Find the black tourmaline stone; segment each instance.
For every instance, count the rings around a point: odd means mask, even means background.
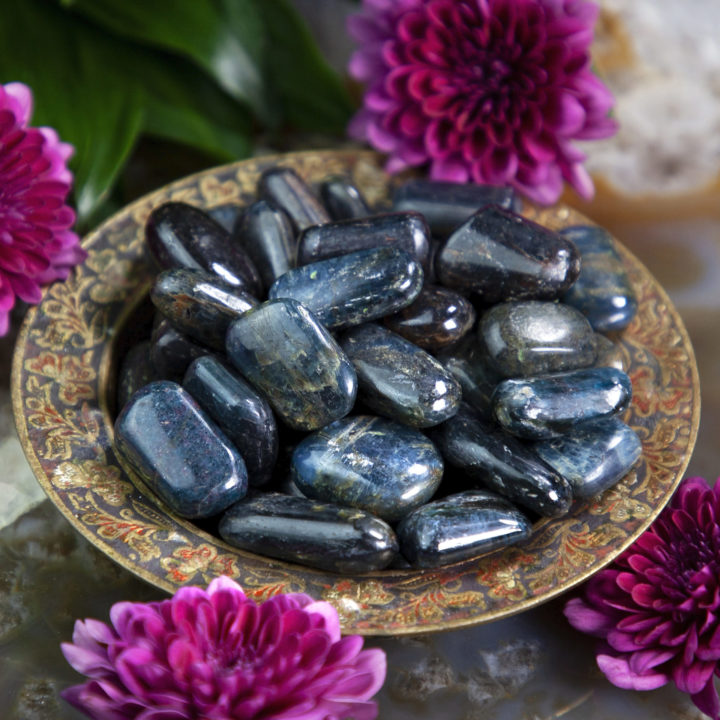
[[[487,205],[497,205],[509,210],[519,211],[520,202],[512,188],[499,186],[465,184],[418,179],[407,182],[396,189],[393,195],[393,209],[399,211],[416,211],[424,215],[434,235],[447,236],[476,212]]]
[[[231,322],[258,304],[258,299],[240,289],[222,281],[215,275],[195,270],[176,269],[163,272],[157,278],[151,292],[151,300],[156,307],[170,322],[178,330],[203,344],[224,352],[226,332]]]
[[[247,467],[249,484],[256,487],[264,485],[270,480],[278,454],[278,432],[274,416],[268,403],[249,384],[214,357],[207,356],[195,360],[188,369],[183,380],[183,386],[217,424],[239,451]]]
[[[358,188],[342,176],[334,176],[325,180],[320,187],[321,198],[332,219],[337,220],[344,220],[369,216],[371,212]]]
[[[411,255],[425,268],[429,259],[430,231],[423,217],[416,213],[389,213],[371,217],[334,222],[326,225],[310,228],[301,234],[298,240],[298,265],[303,265],[361,250],[390,246],[404,250]]]
[[[464,560],[527,539],[531,531],[530,521],[508,501],[495,493],[476,490],[468,491],[431,502],[415,510],[401,521],[397,529],[402,554],[415,568],[433,568]]]
[[[459,341],[473,327],[476,317],[474,307],[462,296],[448,289],[426,284],[412,303],[403,309],[385,318],[384,323],[388,328],[426,350],[437,351]]]
[[[137,390],[155,380],[160,379],[157,374],[150,358],[151,342],[146,340],[134,345],[126,354],[122,361],[118,375],[117,406],[121,410]]]
[[[233,240],[239,243],[246,251],[259,271],[265,287],[269,288],[275,280],[293,267],[296,249],[295,234],[291,223],[286,213],[261,199],[249,206],[240,217],[233,230]]]
[[[227,510],[219,525],[219,533],[230,545],[258,554],[338,573],[351,574],[383,569],[394,559],[398,549],[397,539],[392,529],[386,522],[364,511],[303,498],[273,493],[264,493],[244,499]]]
[[[349,330],[341,339],[341,346],[354,366],[358,376],[359,392],[358,397],[368,408],[377,413],[414,427],[428,427],[439,424],[454,414],[458,409],[462,395],[460,386],[446,369],[431,355],[398,335],[378,325],[368,324]]]
[[[423,272],[421,266],[407,253],[397,248],[385,247],[365,250],[317,262],[294,269],[279,278],[269,290],[269,299],[292,298],[304,305],[328,328],[337,329],[365,323],[392,313],[410,304],[417,296],[423,286]]]
[[[561,231],[562,235],[569,239],[577,248],[582,258],[582,269],[574,285],[562,298],[563,302],[575,307],[585,314],[593,328],[599,332],[617,331],[626,328],[635,315],[638,307],[636,298],[621,258],[609,233],[602,228],[595,226],[575,226]]]
[[[599,333],[595,333],[595,342],[597,350],[597,357],[594,367],[613,367],[623,371],[627,371],[625,357],[619,344],[611,340],[607,337]]]
[[[490,206],[475,214],[452,234],[436,259],[436,268],[441,284],[456,290],[479,293],[484,302],[491,303],[509,300],[534,299],[553,300],[568,290],[580,272],[580,255],[572,243],[559,234],[502,208]]]
[[[262,287],[259,275],[252,262],[243,249],[231,241],[230,233],[199,208],[180,202],[167,202],[152,211],[146,225],[146,236],[148,245],[160,269],[184,268],[202,270],[215,274],[228,284],[240,287],[255,295],[260,295]]]
[[[244,461],[238,452],[194,400],[181,386],[169,381],[156,381],[139,390],[125,407],[115,422],[115,447],[131,465],[146,485],[179,516],[190,518],[201,518],[215,515],[242,498],[247,490],[247,475]]]
[[[534,451],[569,482],[572,487],[574,496],[580,498],[596,496],[612,486],[625,476],[640,457],[642,451],[641,442],[634,430],[617,418],[606,418],[579,426],[567,435],[554,439],[541,441],[534,444]]]
[[[197,358],[214,353],[211,349],[196,342],[174,328],[167,319],[163,319],[154,328],[151,340],[150,359],[157,378],[180,382],[190,363]]]
[[[613,416],[623,411],[628,407],[632,394],[631,380],[624,372],[613,368],[605,367],[585,369],[523,379],[508,379],[498,385],[492,399],[496,419],[506,430],[517,436],[532,439],[547,439],[570,432],[577,423]]]
[[[330,221],[329,215],[308,184],[293,169],[280,167],[271,169],[263,173],[258,183],[258,193],[261,198],[280,208],[286,212],[298,233],[310,226],[326,223]]]
[[[292,477],[302,494],[315,499],[363,509],[389,522],[394,522],[430,499],[439,485],[443,470],[443,462],[433,443],[418,431],[395,422],[371,416],[357,416],[337,421],[304,439],[296,448],[292,462]]]
[[[560,303],[530,301],[498,304],[488,310],[480,320],[479,337],[492,367],[505,377],[525,377],[588,367],[594,364],[597,356],[595,334],[586,318],[576,309]]]
[[[550,467],[544,463],[519,440],[493,424],[481,419],[464,403],[455,416],[431,431],[431,436],[438,446],[445,460],[451,465],[463,471],[467,476],[493,491],[539,515],[552,517],[565,514],[570,507],[572,496],[569,484]]]
[[[231,324],[227,337],[227,354],[235,366],[251,384],[265,396],[281,419],[295,430],[315,430],[347,414],[353,406],[357,390],[357,376],[352,365],[330,334],[308,310],[294,300],[283,299],[269,301],[255,308]]]

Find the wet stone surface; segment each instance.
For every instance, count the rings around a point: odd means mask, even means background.
[[[117,408],[121,409],[136,391],[154,380],[159,379],[150,359],[151,347],[150,341],[142,341],[128,351],[122,361],[118,375]]]
[[[154,328],[151,340],[150,359],[155,373],[158,378],[180,382],[190,363],[197,358],[214,353],[211,349],[194,341],[173,327],[167,319],[162,319]]]
[[[263,173],[258,183],[258,193],[260,197],[286,212],[297,233],[311,226],[330,222],[330,217],[309,185],[293,169],[278,167]]]
[[[597,358],[595,363],[595,367],[613,367],[619,370],[627,371],[625,356],[620,345],[604,335],[597,333],[595,335],[595,343],[597,351]]]
[[[341,220],[366,217],[372,213],[359,189],[343,176],[334,176],[325,180],[320,187],[321,198],[328,212],[333,220]]]

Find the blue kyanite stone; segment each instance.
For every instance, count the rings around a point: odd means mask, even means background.
[[[431,498],[440,483],[444,462],[432,442],[418,431],[391,421],[371,416],[356,416],[337,421],[304,439],[297,447],[293,455],[291,472],[294,481],[301,492],[310,498],[363,509],[390,522],[396,521]]]
[[[420,292],[423,282],[423,271],[419,264],[407,253],[396,248],[372,248],[317,262],[291,270],[276,280],[269,291],[269,299],[292,298],[303,304],[308,309],[328,328],[337,329],[365,323],[392,313],[410,304]]]
[[[217,514],[243,497],[247,489],[247,472],[243,459],[221,431],[182,387],[170,381],[156,381],[137,391],[115,422],[115,442],[117,450],[130,464],[146,485],[179,516],[190,518],[202,518]]]
[[[219,426],[239,451],[246,463],[250,486],[261,486],[269,482],[278,454],[278,431],[272,411],[268,403],[244,380],[213,356],[205,356],[196,360],[189,366],[183,381],[183,386]]]
[[[537,442],[533,446],[534,450],[543,461],[552,467],[570,483],[575,497],[584,498],[595,496],[611,487],[626,475],[639,458],[642,451],[641,442],[634,430],[617,418],[606,418],[580,425],[570,433],[561,437]]]
[[[189,364],[195,359],[212,353],[211,349],[194,341],[173,327],[167,319],[161,319],[152,331],[150,354],[151,364],[157,379],[165,379],[180,382]]]
[[[262,493],[242,500],[227,510],[219,525],[219,533],[230,545],[262,555],[338,573],[363,573],[384,568],[394,559],[398,549],[397,539],[394,532],[387,523],[365,511],[276,493]]]
[[[341,338],[341,346],[356,369],[359,386],[359,399],[374,412],[415,427],[428,427],[436,425],[450,417],[458,410],[462,395],[461,387],[448,371],[431,355],[400,336],[378,325],[370,323],[350,330]]]
[[[599,332],[615,331],[624,329],[636,314],[638,306],[636,297],[631,285],[621,258],[610,235],[605,229],[595,226],[576,226],[563,229],[560,233],[574,243],[580,253],[582,260],[581,272],[575,283],[563,297],[563,302],[577,308],[586,316],[594,329]]]
[[[588,367],[595,363],[597,355],[594,331],[583,314],[571,306],[552,302],[527,301],[503,303],[493,306],[482,316],[479,327],[479,337],[491,366],[504,377],[525,377]]]
[[[531,531],[531,525],[528,519],[509,502],[500,496],[490,492],[475,490],[452,495],[429,503],[415,510],[403,519],[398,526],[397,531],[402,555],[416,568],[432,568],[464,560],[527,539]]]
[[[315,430],[347,414],[353,406],[357,390],[357,376],[352,365],[330,334],[308,310],[295,300],[281,299],[269,301],[253,309],[232,323],[228,331],[226,342],[228,356],[234,365],[251,384],[265,396],[281,419],[295,430]]]
[[[464,403],[457,414],[431,431],[430,435],[439,448],[448,464],[458,469],[473,482],[491,490],[541,516],[557,516],[565,514],[569,510],[572,499],[571,489],[567,481],[541,460],[519,440],[494,424],[482,419]]]
[[[578,370],[531,378],[505,380],[497,386],[492,399],[495,417],[506,430],[517,436],[532,439],[544,439],[558,436],[570,431],[577,423],[612,416],[623,411],[628,407],[632,394],[631,381],[625,372],[610,367]]]
[[[159,379],[150,359],[151,342],[147,341],[142,341],[130,349],[123,358],[118,376],[117,407],[121,410],[136,391],[153,381]]]
[[[342,220],[366,217],[372,214],[364,198],[357,187],[343,176],[332,176],[323,181],[320,187],[320,195],[325,206],[333,220]]]
[[[628,370],[624,352],[620,344],[613,341],[604,335],[597,333],[595,335],[595,342],[597,350],[597,358],[594,367],[612,367],[624,371]]]
[[[292,168],[276,167],[264,172],[261,176],[258,183],[258,193],[260,197],[287,213],[296,231],[300,232],[308,227],[329,222],[330,217],[308,184]]]

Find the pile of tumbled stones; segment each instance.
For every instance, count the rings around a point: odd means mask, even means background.
[[[345,177],[329,177],[320,187],[320,197],[290,168],[274,168],[260,177],[257,201],[244,208],[225,206],[208,211],[173,201],[152,211],[146,229],[148,247],[161,270],[150,295],[158,312],[151,339],[130,349],[121,367],[116,447],[151,492],[180,517],[204,519],[231,545],[262,555],[346,574],[396,567],[431,568],[467,559],[528,538],[535,518],[563,516],[573,500],[601,493],[622,478],[641,455],[640,440],[617,416],[629,405],[632,391],[620,348],[602,333],[625,329],[636,311],[636,299],[609,233],[595,226],[576,226],[555,232],[522,217],[512,189],[413,180],[395,189],[391,208],[374,215],[359,192]]]

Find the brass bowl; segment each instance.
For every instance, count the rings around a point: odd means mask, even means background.
[[[381,168],[381,156],[365,151],[308,152],[246,160],[187,177],[146,196],[120,211],[84,240],[90,257],[67,281],[48,288],[40,305],[30,311],[18,338],[13,367],[12,392],[17,428],[27,457],[44,491],[74,526],[101,551],[138,576],[171,593],[184,584],[204,585],[222,573],[237,579],[250,596],[259,600],[282,592],[304,592],[332,603],[339,611],[345,631],[369,635],[412,634],[487,622],[542,603],[585,580],[629,546],[661,511],[681,479],[695,443],[699,419],[699,386],[694,354],[684,325],[662,288],[632,253],[618,245],[639,300],[639,313],[620,339],[635,393],[627,419],[642,439],[643,459],[617,486],[588,502],[576,502],[566,518],[538,521],[528,542],[435,570],[388,570],[353,576],[340,576],[239,551],[139,493],[114,452],[112,419],[118,346],[135,324],[127,321],[146,299],[153,275],[144,257],[144,223],[151,209],[170,199],[205,207],[253,200],[258,174],[272,166],[290,166],[311,183],[333,173],[348,173],[373,204],[387,198],[391,181]],[[564,205],[544,210],[528,205],[524,215],[553,228],[589,221]]]

